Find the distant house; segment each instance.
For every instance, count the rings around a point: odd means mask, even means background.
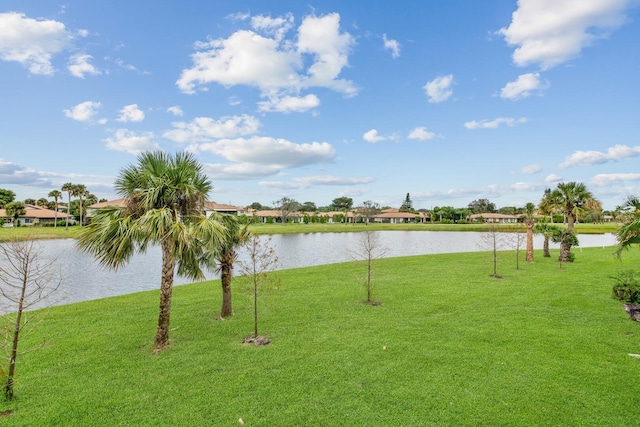
[[[257,210],[249,209],[246,214],[248,217],[252,218],[256,222],[268,223],[270,219],[274,222],[282,223],[282,211],[278,210],[271,209],[263,210]],[[288,214],[288,221],[291,222],[304,223],[304,214],[300,212],[292,212]]]
[[[207,217],[214,212],[225,213],[223,214],[245,215],[245,208],[236,206],[216,203],[217,202],[206,201],[204,205],[204,213]],[[125,207],[125,199],[121,198],[105,202],[96,203],[87,207],[87,218],[91,218],[97,209],[108,207]]]
[[[71,223],[75,223],[73,217],[62,212],[57,212],[54,210],[48,209],[44,207],[26,204],[25,207],[25,214],[18,217],[16,222],[20,226],[26,226],[54,224],[57,216],[58,221],[64,220],[65,222],[68,216]],[[13,218],[7,216],[5,209],[0,209],[0,218],[4,218],[4,222],[3,226],[8,227],[13,226]]]
[[[478,213],[467,216],[467,220],[470,222],[481,222],[483,221],[487,223],[517,223],[520,217],[516,215],[503,214],[497,213]]]
[[[422,213],[400,212],[400,210],[396,208],[389,208],[384,210],[373,217],[374,222],[395,224],[400,223],[414,223],[419,222],[421,223],[426,221],[426,216]]]
[[[226,214],[239,215],[246,215],[246,209],[243,207],[235,206],[226,204],[222,204],[210,201],[206,201],[204,205],[204,210],[207,217],[211,215],[214,211],[215,212]]]

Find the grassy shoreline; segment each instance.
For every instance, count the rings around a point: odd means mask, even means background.
[[[484,224],[380,224],[372,223],[368,225],[359,224],[250,224],[250,230],[259,234],[283,234],[306,233],[361,232],[367,230],[410,231],[486,231],[490,225]],[[75,238],[80,230],[79,226],[73,226],[66,229],[62,227],[20,227],[16,228],[8,227],[0,227],[0,243],[17,239],[21,240],[30,239],[54,239]],[[591,234],[616,233],[620,225],[616,223],[607,223],[603,224],[576,224],[576,233]],[[523,225],[504,224],[498,227],[502,231],[526,230]]]
[[[220,284],[218,280],[175,287],[172,315],[172,347],[153,357],[151,353],[157,310],[157,290],[55,307],[23,344],[46,343],[42,349],[22,355],[18,367],[17,401],[0,403],[0,425],[239,425],[238,418],[251,426],[524,425],[636,425],[633,409],[640,403],[636,378],[640,361],[628,355],[640,353],[640,324],[629,320],[619,302],[612,300],[610,276],[621,269],[634,268],[640,261],[640,250],[625,251],[622,260],[614,259],[611,248],[585,248],[576,253],[576,262],[558,267],[556,250],[549,260],[536,250],[536,263],[516,266],[515,251],[499,252],[498,271],[504,279],[491,279],[492,265],[489,253],[445,254],[382,259],[376,263],[374,298],[382,302],[377,308],[365,304],[359,273],[362,267],[354,262],[280,271],[280,284],[260,294],[261,333],[274,341],[267,347],[253,347],[240,343],[252,330],[250,297],[238,280],[233,282],[235,316],[223,321],[212,320],[220,307]]]

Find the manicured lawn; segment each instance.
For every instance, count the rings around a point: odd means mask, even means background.
[[[622,262],[612,258],[613,247],[576,250],[576,262],[559,268],[555,258],[547,260],[536,250],[536,263],[516,265],[514,252],[500,252],[498,270],[504,279],[491,279],[492,265],[489,253],[435,255],[385,259],[376,263],[374,298],[382,303],[375,307],[363,303],[365,295],[358,264],[347,263],[278,272],[280,284],[260,295],[261,333],[273,340],[269,346],[257,347],[240,343],[252,330],[250,294],[234,281],[235,317],[222,321],[213,320],[220,306],[220,284],[216,281],[175,287],[172,317],[172,347],[155,356],[151,354],[158,303],[158,291],[146,292],[52,308],[44,322],[22,343],[26,346],[46,340],[43,349],[22,355],[18,360],[16,402],[0,402],[0,424],[86,426],[111,425],[200,425],[237,426],[241,417],[247,426],[479,426],[526,426],[541,425],[638,426],[636,410],[640,404],[640,360],[627,354],[640,352],[640,324],[629,320],[620,303],[611,299],[611,273],[640,266],[640,250],[624,252]]]

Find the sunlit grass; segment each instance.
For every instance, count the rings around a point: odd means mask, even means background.
[[[153,357],[152,346],[158,303],[157,290],[52,308],[44,324],[22,343],[26,346],[46,340],[45,348],[20,356],[17,374],[17,402],[0,404],[0,411],[14,411],[0,418],[4,425],[223,425],[236,426],[240,417],[251,426],[558,425],[616,426],[637,425],[634,412],[640,401],[637,383],[640,361],[627,354],[640,352],[640,324],[630,321],[619,302],[611,299],[611,274],[640,264],[640,250],[625,252],[621,262],[613,258],[613,248],[587,248],[576,252],[576,263],[562,265],[536,251],[536,263],[517,266],[514,252],[500,252],[497,271],[504,279],[491,279],[492,263],[488,253],[430,255],[379,260],[374,270],[374,298],[383,304],[375,307],[366,304],[360,264],[346,263],[277,272],[281,284],[260,294],[260,334],[273,339],[269,346],[255,347],[240,343],[253,330],[251,300],[236,280],[234,287],[235,317],[222,321],[212,320],[220,306],[220,283],[216,281],[175,287],[172,316],[172,347]]]

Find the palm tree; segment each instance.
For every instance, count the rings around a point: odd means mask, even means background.
[[[50,197],[54,198],[55,207],[55,211],[54,218],[55,216],[54,223],[54,228],[58,227],[57,226],[57,222],[58,204],[58,200],[62,197],[62,193],[58,190],[53,190],[48,193],[48,197]]]
[[[75,184],[72,192],[74,196],[78,197],[79,201],[79,216],[80,226],[84,225],[83,224],[83,198],[88,192],[85,185],[81,184]]]
[[[213,255],[218,264],[216,271],[221,276],[222,296],[222,304],[219,318],[223,319],[233,315],[231,289],[232,273],[234,264],[237,259],[236,249],[246,243],[250,236],[247,226],[239,224],[237,216],[214,213],[210,218],[220,222],[224,225],[226,230],[223,243]]]
[[[18,218],[22,215],[26,215],[25,205],[23,202],[19,202],[15,201],[16,202],[11,202],[5,205],[5,211],[6,215],[12,218],[14,228],[18,225]]]
[[[71,202],[71,196],[74,191],[75,185],[70,182],[68,182],[62,185],[61,189],[62,191],[67,192],[68,196],[67,215],[65,227],[67,230],[69,223],[70,212]]]
[[[593,198],[592,194],[583,183],[570,182],[566,183],[559,183],[556,189],[551,192],[549,196],[553,205],[559,207],[563,212],[567,219],[567,232],[575,235],[574,226],[576,215],[581,212],[588,200]],[[560,241],[561,247],[560,260],[565,262],[570,261],[570,252],[572,239],[566,238]]]
[[[115,189],[126,202],[126,207],[111,207],[98,210],[91,223],[80,232],[77,243],[79,248],[95,256],[101,264],[116,269],[126,263],[136,251],[145,252],[150,245],[160,245],[162,253],[162,260],[159,313],[153,352],[158,352],[169,346],[169,332],[171,301],[175,266],[179,275],[195,280],[204,279],[202,267],[210,257],[222,244],[225,233],[224,225],[214,219],[207,219],[203,213],[204,199],[213,186],[202,171],[202,167],[192,154],[180,153],[172,156],[160,151],[141,153],[136,164],[123,168],[115,182]]]
[[[552,191],[550,188],[547,188],[538,206],[538,210],[540,214],[546,216],[550,216],[551,220],[550,222],[553,223],[553,217],[556,207],[553,202],[551,195]]]
[[[525,217],[524,222],[526,226],[526,257],[525,261],[529,263],[534,262],[534,253],[533,236],[534,220],[533,216],[535,207],[535,204],[528,202],[525,207]]]
[[[535,224],[534,233],[540,234],[544,237],[543,244],[543,257],[550,257],[549,244],[550,239],[553,235],[557,233],[559,229],[558,226],[553,225],[545,221],[540,223]]]
[[[634,244],[640,243],[640,198],[632,195],[628,197],[621,209],[625,212],[624,217],[624,222],[622,226],[618,231],[618,242],[617,255],[620,256],[623,249],[627,249]]]

